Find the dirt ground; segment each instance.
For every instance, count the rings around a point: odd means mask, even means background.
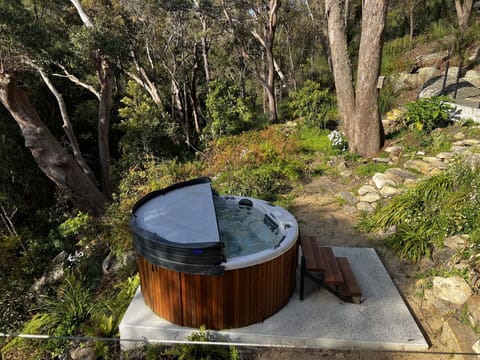
[[[296,217],[302,234],[313,235],[320,239],[321,245],[363,247],[374,247],[384,263],[386,268],[425,334],[427,340],[431,345],[430,349],[424,353],[380,352],[364,351],[341,351],[306,349],[257,349],[248,354],[248,358],[260,360],[294,360],[299,359],[306,360],[323,358],[327,359],[366,360],[395,359],[425,360],[436,359],[462,359],[462,357],[444,354],[449,351],[440,341],[440,334],[432,328],[432,324],[438,324],[441,320],[423,310],[421,297],[417,295],[416,280],[415,276],[421,265],[413,265],[402,261],[383,247],[381,240],[360,232],[355,229],[358,214],[346,214],[336,196],[340,190],[350,190],[359,185],[354,182],[343,183],[337,178],[323,176],[307,184],[300,195],[296,198],[292,212]]]

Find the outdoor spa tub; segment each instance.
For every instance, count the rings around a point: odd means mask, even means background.
[[[296,270],[298,259],[298,226],[294,217],[284,209],[259,199],[229,195],[221,196],[211,189],[209,178],[200,178],[174,185],[148,194],[135,205],[132,211],[130,222],[136,251],[138,255],[141,290],[147,305],[159,316],[178,325],[196,328],[204,325],[209,329],[221,329],[236,328],[263,321],[287,304],[295,288]]]

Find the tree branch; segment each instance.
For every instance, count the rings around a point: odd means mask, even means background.
[[[75,135],[74,134],[73,127],[71,123],[65,103],[62,96],[58,91],[44,70],[44,69],[37,65],[31,60],[25,60],[28,64],[38,71],[42,79],[56,99],[58,104],[63,122],[62,127],[68,139],[73,152],[73,156],[75,160],[83,171],[90,177],[92,181],[95,181],[95,178],[89,166],[88,166],[81,153],[79,145]]]
[[[78,0],[71,0],[71,2],[75,7],[82,21],[87,28],[93,28],[93,24],[90,20],[89,18],[84,11],[82,7],[82,6]]]
[[[65,75],[55,74],[52,76],[65,77],[75,84],[84,88],[89,91],[96,96],[98,100],[102,100],[100,94],[94,87],[83,82],[74,75],[68,72],[68,71],[62,64],[58,63],[55,64],[62,69]]]

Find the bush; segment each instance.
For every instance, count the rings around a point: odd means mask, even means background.
[[[119,101],[125,106],[118,110],[121,122],[114,127],[123,133],[119,143],[121,158],[120,163],[124,169],[142,162],[146,154],[158,157],[166,156],[170,157],[179,152],[180,148],[179,144],[183,142],[179,124],[161,111],[159,108],[137,83],[129,81],[127,87],[127,95]]]
[[[214,138],[230,135],[234,135],[252,129],[260,129],[266,125],[266,119],[259,115],[255,112],[253,100],[247,96],[243,95],[239,87],[232,82],[226,79],[218,79],[211,82],[209,86],[209,92],[207,96],[206,103],[207,116],[209,122],[206,131]]]
[[[188,336],[188,340],[198,342],[206,342],[205,345],[199,344],[190,345],[190,344],[175,345],[170,349],[162,353],[180,359],[189,359],[206,360],[215,359],[219,360],[238,359],[238,352],[235,347],[212,345],[207,344],[207,342],[215,341],[216,339],[202,326],[199,331],[195,332]]]
[[[290,94],[290,106],[293,110],[294,116],[302,118],[307,126],[318,128],[325,129],[329,123],[336,120],[338,116],[336,110],[335,97],[327,90],[322,90],[320,84],[307,80],[304,84],[302,88],[297,91]]]
[[[445,127],[451,123],[451,113],[453,109],[450,105],[445,102],[446,98],[442,97],[434,97],[430,98],[423,98],[407,104],[406,107],[406,111],[404,114],[404,119],[407,125],[417,132],[424,134],[428,134],[436,128]]]
[[[367,231],[376,230],[386,230],[392,226],[396,227],[396,233],[387,239],[386,244],[403,257],[416,261],[425,256],[430,256],[435,249],[443,246],[443,241],[446,237],[458,234],[464,234],[475,233],[480,215],[480,170],[473,170],[458,159],[446,173],[432,177],[421,182],[415,187],[396,197],[385,207],[378,207],[373,215],[361,221],[359,227]]]

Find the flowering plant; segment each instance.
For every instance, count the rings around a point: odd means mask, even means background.
[[[342,132],[337,130],[333,130],[328,136],[328,138],[330,141],[332,146],[336,149],[340,150],[340,152],[345,152],[348,148],[348,144],[345,133]]]

